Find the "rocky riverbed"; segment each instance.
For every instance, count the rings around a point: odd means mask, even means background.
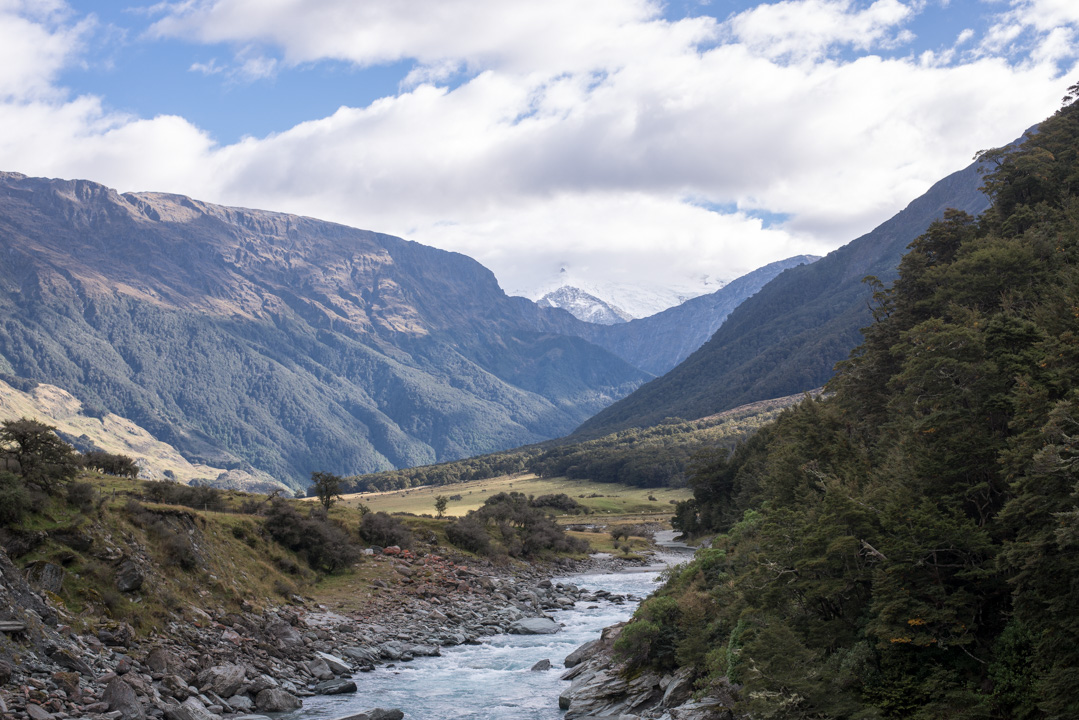
[[[367,562],[382,563],[393,569],[393,585],[377,579],[372,584],[385,590],[363,615],[345,612],[295,596],[289,604],[258,610],[250,606],[235,613],[212,607],[186,607],[184,622],[171,622],[162,632],[140,637],[125,623],[99,623],[95,633],[76,633],[62,609],[50,605],[47,592],[38,592],[0,551],[0,599],[9,609],[2,624],[0,711],[18,720],[85,718],[92,720],[205,720],[252,719],[254,713],[275,713],[298,709],[307,696],[356,692],[364,673],[383,663],[398,663],[439,654],[444,647],[474,643],[500,633],[546,633],[559,628],[546,614],[582,602],[622,602],[629,600],[600,591],[593,593],[567,582],[553,583],[549,576],[596,568],[597,561],[617,570],[623,563],[613,559],[538,567],[474,564],[430,554],[420,558],[389,548],[390,553],[371,556]],[[372,709],[355,719],[400,717],[399,711]]]

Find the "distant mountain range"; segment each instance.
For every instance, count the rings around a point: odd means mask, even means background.
[[[217,206],[181,196],[153,193],[121,194],[94,182],[41,179],[0,172],[0,362],[0,379],[19,389],[28,408],[35,383],[48,384],[80,407],[70,426],[94,428],[89,444],[104,426],[134,427],[178,452],[199,471],[181,467],[180,476],[247,478],[263,487],[273,478],[302,487],[313,470],[352,474],[437,462],[533,443],[564,435],[602,408],[671,367],[707,338],[731,308],[797,259],[758,271],[716,293],[654,317],[608,326],[582,321],[564,310],[505,295],[490,272],[471,259],[396,238],[303,217]]]
[[[384,235],[291,215],[216,206],[180,196],[146,193],[122,195],[94,182],[35,179],[15,174],[0,175],[0,378],[50,383],[76,396],[90,415],[118,414],[178,449],[191,462],[227,469],[249,465],[300,487],[314,469],[346,474],[433,462],[534,442],[563,434],[649,376],[608,351],[577,337],[552,332],[551,325],[582,324],[562,311],[540,309],[529,301],[504,295],[491,272],[469,258]]]
[[[895,278],[897,265],[907,246],[949,207],[979,215],[990,203],[980,190],[981,176],[976,163],[936,183],[900,213],[868,233],[814,263],[784,271],[735,308],[711,339],[670,372],[648,383],[579,426],[573,437],[595,437],[628,427],[648,427],[670,417],[696,419],[755,401],[785,396],[821,386],[832,376],[834,365],[845,358],[861,341],[860,329],[871,322],[868,302],[873,291],[861,281],[870,274],[887,283]]]

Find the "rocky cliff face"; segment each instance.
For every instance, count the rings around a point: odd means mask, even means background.
[[[561,334],[536,321],[535,312],[505,295],[490,272],[469,258],[387,236],[297,216],[216,206],[180,196],[151,193],[121,194],[93,182],[34,179],[15,174],[0,176],[0,376],[50,383],[74,394],[92,414],[113,413],[131,419],[196,462],[226,468],[252,466],[299,487],[315,469],[345,474],[440,461],[533,442],[561,434],[639,384],[646,376],[628,363],[582,339]]]

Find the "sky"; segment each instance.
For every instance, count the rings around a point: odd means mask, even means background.
[[[705,280],[731,279],[766,263],[801,253],[823,254],[874,228],[947,174],[968,165],[976,151],[1006,144],[1057,109],[1068,87],[1079,80],[1079,3],[1074,0],[792,0],[758,3],[739,0],[262,0],[0,0],[0,169],[35,176],[92,179],[120,190],[177,192],[211,202],[314,216],[465,253],[492,269],[505,291],[534,296],[551,287],[563,267],[583,286],[703,289]]]

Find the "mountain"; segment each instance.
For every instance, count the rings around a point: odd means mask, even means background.
[[[860,329],[869,324],[872,289],[861,281],[870,274],[887,283],[895,278],[898,263],[907,246],[950,207],[976,215],[988,208],[989,201],[979,189],[983,180],[976,163],[941,180],[894,217],[815,263],[786,270],[734,310],[712,338],[675,369],[643,386],[582,424],[574,435],[592,437],[631,427],[649,427],[668,417],[698,418],[751,402],[789,395],[821,386],[832,376],[834,364],[844,359],[861,340]]]
[[[582,321],[602,325],[613,325],[626,322],[633,318],[629,314],[617,307],[612,305],[593,295],[572,286],[564,286],[546,294],[535,302],[541,307],[555,307],[564,309],[575,317]]]
[[[547,294],[558,291],[561,287],[571,287],[595,297],[622,310],[631,318],[641,318],[648,317],[702,295],[713,293],[723,287],[728,281],[705,274],[691,277],[655,278],[654,284],[637,282],[631,283],[599,279],[580,273],[573,265],[562,265],[555,274],[545,279],[539,278],[531,287],[512,290],[510,294],[524,296],[538,302]]]
[[[39,179],[2,172],[0,186],[0,379],[52,384],[72,394],[91,416],[121,415],[179,451],[189,462],[224,469],[252,467],[298,488],[314,470],[348,474],[440,461],[521,445],[561,435],[648,377],[622,359],[580,338],[559,333],[551,328],[584,324],[565,313],[504,295],[491,272],[467,257],[385,235],[292,215],[217,206],[181,196],[153,193],[121,194],[94,182]]]
[[[564,332],[576,334],[608,350],[638,368],[657,376],[668,372],[708,341],[735,308],[785,270],[817,261],[817,256],[800,255],[769,264],[732,281],[713,293],[696,297],[654,315],[607,327],[590,326],[565,328]]]

